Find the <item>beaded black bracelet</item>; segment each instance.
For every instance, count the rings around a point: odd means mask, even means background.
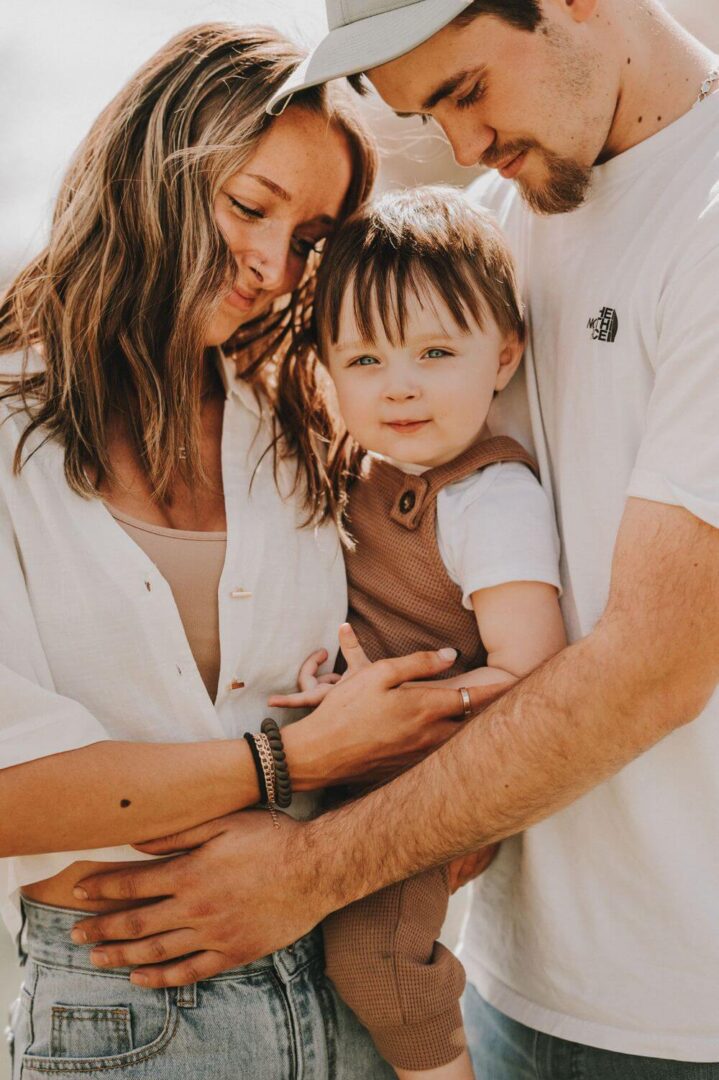
[[[272,752],[275,770],[275,794],[277,806],[284,809],[290,806],[292,799],[292,788],[290,776],[280,730],[274,718],[267,717],[261,722],[261,731],[267,737]]]
[[[247,732],[243,736],[250,748],[257,775],[261,798],[259,802],[267,803],[269,800],[264,771],[258,748],[253,733]]]

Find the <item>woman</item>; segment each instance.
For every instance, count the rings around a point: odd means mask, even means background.
[[[305,340],[316,250],[335,223],[357,206],[372,186],[373,146],[346,102],[322,87],[303,92],[280,119],[265,115],[266,102],[302,57],[272,30],[205,25],[181,34],[149,61],[99,118],[80,149],[60,192],[49,246],[18,276],[0,308],[0,359],[5,384],[0,417],[0,541],[4,583],[0,595],[0,852],[4,857],[6,922],[19,930],[18,892],[22,889],[25,926],[21,947],[30,960],[14,1019],[15,1077],[29,1080],[52,1073],[151,1078],[381,1076],[386,1072],[366,1034],[325,982],[317,933],[264,960],[179,992],[142,990],[121,971],[99,972],[68,936],[79,910],[101,910],[74,898],[73,887],[92,867],[142,857],[127,844],[173,832],[260,801],[260,778],[244,730],[258,731],[268,692],[290,687],[304,655],[321,640],[330,654],[347,602],[331,491],[322,464],[333,427]],[[320,709],[288,730],[284,745],[295,790],[307,792],[354,776],[370,780],[448,736],[455,698],[415,689],[377,691],[359,675],[332,714]],[[396,744],[386,745],[386,724],[397,724]]]

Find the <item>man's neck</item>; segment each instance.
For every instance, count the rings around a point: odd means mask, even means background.
[[[622,73],[616,111],[608,140],[598,162],[605,161],[625,151],[655,134],[687,113],[698,101],[701,86],[716,61],[714,54],[676,22],[656,0],[619,0],[614,6],[613,17],[621,35],[621,44],[617,46]]]

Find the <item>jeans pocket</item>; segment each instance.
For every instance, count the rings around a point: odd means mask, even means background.
[[[178,1020],[176,994],[167,990],[143,990],[132,985],[126,975],[90,972],[36,964],[37,975],[31,1007],[31,1038],[25,1041],[22,1059],[22,1077],[30,1078],[49,1074],[85,1074],[89,1071],[118,1070],[138,1066],[166,1050],[176,1031]]]
[[[54,1058],[99,1058],[128,1053],[133,1049],[130,1007],[126,1006],[93,1006],[53,1004],[51,1014],[50,1056]]]

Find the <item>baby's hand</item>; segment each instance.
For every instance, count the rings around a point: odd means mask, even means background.
[[[336,683],[340,681],[341,676],[333,673],[318,674],[319,667],[328,659],[327,650],[323,649],[312,653],[303,664],[298,675],[298,682],[299,692],[285,695],[273,695],[268,698],[268,705],[272,707],[303,708],[313,708],[320,704]]]

